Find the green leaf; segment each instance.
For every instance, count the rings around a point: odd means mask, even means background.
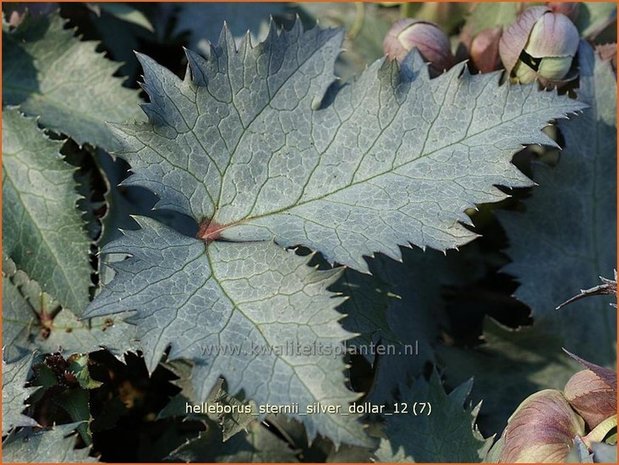
[[[132,258],[111,265],[118,271],[115,280],[103,290],[87,310],[86,316],[91,317],[127,310],[137,310],[128,322],[135,323],[147,366],[152,373],[166,348],[170,346],[169,359],[186,358],[196,363],[193,375],[194,388],[199,399],[205,399],[222,375],[226,378],[229,393],[233,395],[243,389],[247,398],[260,404],[285,405],[298,402],[301,413],[312,402],[345,406],[358,396],[345,388],[344,363],[338,353],[343,353],[343,342],[353,336],[338,325],[341,315],[334,308],[342,301],[326,290],[338,276],[339,270],[317,271],[306,266],[307,259],[283,250],[271,243],[250,243],[240,244],[215,242],[206,247],[202,241],[182,235],[151,219],[137,218],[143,230],[126,232],[124,237],[105,246],[102,253],[128,252]],[[319,432],[332,438],[335,442],[366,443],[361,425],[351,416],[318,414],[304,416],[292,415],[305,423],[310,439]]]
[[[57,425],[53,429],[36,431],[28,428],[10,434],[2,443],[3,463],[10,463],[18,462],[25,463],[49,462],[56,463],[86,463],[96,462],[97,460],[89,456],[89,449],[75,449],[75,438],[71,433],[77,428],[78,423],[63,425]]]
[[[534,176],[539,185],[525,204],[527,214],[505,213],[499,217],[506,230],[511,245],[508,252],[513,261],[504,270],[518,278],[520,285],[514,296],[531,307],[536,326],[545,328],[559,336],[564,347],[577,355],[600,365],[614,366],[616,338],[616,310],[608,305],[612,297],[600,297],[593,299],[582,299],[556,312],[556,307],[582,289],[596,286],[599,276],[612,276],[616,263],[616,81],[610,63],[601,61],[584,41],[579,49],[580,78],[579,99],[590,106],[577,120],[558,123],[565,140],[565,148],[556,167],[540,165],[534,167]]]
[[[39,424],[32,418],[27,416],[22,413],[26,407],[25,401],[39,387],[25,387],[33,358],[31,355],[13,363],[2,363],[2,427],[3,433],[7,433],[10,429],[20,426],[36,426]]]
[[[474,349],[467,349],[452,347],[443,347],[438,350],[438,358],[444,363],[447,382],[451,385],[456,385],[465,381],[471,377],[475,380],[472,396],[474,402],[483,402],[480,413],[480,425],[485,433],[500,433],[510,416],[524,399],[538,390],[550,388],[562,390],[566,382],[580,368],[561,351],[562,339],[550,328],[540,328],[536,325],[515,331],[500,326],[491,319],[486,319],[483,332],[485,343]]]
[[[82,389],[95,389],[101,386],[102,383],[91,378],[88,366],[89,358],[87,354],[75,354],[67,359],[69,365],[67,371],[75,375],[77,381]]]
[[[123,321],[126,315],[117,315],[88,319],[80,319],[68,310],[61,310],[54,318],[51,325],[49,338],[36,340],[37,345],[42,351],[52,352],[62,348],[63,352],[67,354],[95,352],[103,347],[119,358],[127,351],[137,352],[138,344],[135,327]]]
[[[467,283],[479,278],[481,270],[472,253],[478,252],[476,248],[460,252],[450,251],[446,255],[436,251],[402,248],[402,262],[397,262],[382,255],[368,260],[371,276],[348,269],[335,289],[351,297],[339,309],[348,316],[343,322],[344,327],[351,332],[361,333],[361,336],[350,341],[348,346],[378,344],[395,352],[368,358],[375,366],[374,382],[367,399],[375,403],[391,402],[399,384],[406,380],[419,376],[427,362],[435,362],[434,347],[440,338],[440,326],[446,324],[441,293],[443,286]]]
[[[28,352],[27,343],[32,327],[37,321],[36,314],[29,303],[9,277],[9,274],[4,272],[6,267],[3,265],[2,294],[2,320],[3,360],[11,362],[18,360]],[[13,261],[9,262],[14,266]]]
[[[133,6],[123,3],[109,3],[96,3],[95,5],[101,10],[119,19],[139,26],[151,32],[154,32],[154,28],[148,19],[140,10]]]
[[[189,48],[208,52],[210,42],[216,43],[225,21],[235,39],[239,40],[248,32],[254,40],[263,40],[269,29],[269,16],[281,13],[284,9],[281,3],[256,2],[243,4],[242,8],[235,4],[223,3],[181,3],[174,5],[176,19],[173,34],[178,35],[184,33],[189,33]]]
[[[513,153],[526,143],[554,144],[540,130],[548,120],[582,108],[582,104],[549,92],[537,92],[534,86],[498,86],[498,73],[470,76],[461,65],[431,81],[419,55],[415,52],[400,73],[395,63],[375,62],[356,82],[319,101],[333,80],[332,70],[342,39],[340,31],[314,29],[304,33],[297,22],[292,31],[279,33],[273,27],[266,41],[252,49],[245,40],[236,52],[232,36],[224,30],[220,46],[212,48],[209,62],[189,51],[189,73],[182,81],[147,57],[141,56],[150,103],[143,106],[151,121],[146,124],[125,125],[117,129],[122,156],[131,163],[134,174],[124,184],[145,186],[161,197],[157,208],[169,208],[203,222],[205,238],[238,241],[274,241],[283,246],[303,245],[323,253],[327,259],[361,270],[368,270],[363,256],[379,251],[400,259],[399,245],[410,244],[442,250],[456,247],[476,238],[463,224],[471,224],[464,211],[477,203],[495,202],[506,197],[495,185],[527,186],[532,183],[510,163]]]
[[[449,383],[457,383],[473,375],[476,380],[473,398],[485,400],[481,412],[484,426],[492,432],[500,432],[511,414],[523,399],[537,390],[549,388],[561,389],[572,374],[579,369],[562,351],[562,347],[600,365],[613,365],[615,358],[615,310],[608,305],[609,298],[601,297],[580,300],[558,311],[554,308],[583,287],[591,287],[597,280],[597,275],[611,275],[614,267],[616,218],[613,208],[616,189],[615,169],[616,143],[615,114],[616,103],[614,75],[609,64],[595,58],[591,49],[583,43],[579,54],[580,72],[580,98],[591,106],[577,120],[559,124],[565,140],[565,148],[555,169],[542,164],[535,166],[535,179],[540,184],[526,202],[526,214],[504,212],[499,217],[507,232],[511,245],[508,251],[513,261],[505,270],[517,277],[521,284],[515,296],[531,307],[534,319],[534,326],[511,332],[488,321],[484,333],[486,344],[474,350],[447,348],[441,351]]]
[[[3,264],[3,337],[5,348],[3,355],[5,360],[12,361],[24,354],[38,350],[44,353],[51,353],[60,350],[67,354],[86,353],[105,348],[120,358],[126,350],[137,351],[135,327],[123,321],[127,315],[112,315],[105,317],[81,320],[69,309],[59,309],[58,303],[42,291],[38,283],[28,278],[26,274],[15,268],[13,261],[5,257]]]
[[[414,53],[400,71],[395,63],[376,62],[354,84],[335,89],[332,71],[343,37],[339,31],[314,29],[303,33],[298,21],[289,32],[278,32],[273,25],[266,41],[252,48],[246,38],[237,49],[231,33],[225,28],[218,47],[211,47],[208,60],[188,51],[189,70],[183,81],[145,56],[141,56],[150,102],[143,106],[150,122],[116,126],[121,155],[131,163],[133,175],[123,184],[147,187],[160,197],[157,208],[173,210],[199,221],[201,241],[180,235],[150,220],[142,219],[143,229],[105,247],[104,253],[129,253],[134,257],[116,264],[117,278],[101,292],[88,311],[90,317],[135,310],[133,317],[149,369],[153,370],[165,349],[171,345],[170,358],[188,358],[196,364],[194,379],[199,398],[205,399],[220,375],[224,377],[233,396],[241,389],[259,404],[300,404],[301,412],[311,401],[344,405],[356,398],[344,387],[343,364],[338,356],[303,357],[271,354],[265,357],[224,357],[208,349],[213,345],[238,344],[238,334],[259,345],[311,345],[323,342],[338,348],[353,335],[338,327],[334,301],[324,289],[336,276],[306,270],[306,260],[280,250],[271,241],[283,246],[303,245],[320,251],[329,260],[367,271],[364,256],[376,251],[400,259],[399,243],[445,250],[472,240],[476,235],[459,222],[471,224],[464,211],[473,204],[500,200],[507,196],[494,185],[525,186],[531,182],[510,163],[511,156],[524,143],[553,143],[540,130],[548,120],[582,108],[578,102],[548,92],[539,94],[534,87],[498,86],[499,74],[471,76],[460,66],[431,82],[419,54]],[[308,415],[302,418],[311,439],[318,431],[336,443],[367,444],[360,427],[350,416]],[[312,300],[302,289],[312,283]],[[276,324],[270,319],[287,318]]]
[[[399,339],[390,326],[388,319],[389,308],[400,297],[393,292],[393,286],[376,274],[374,267],[375,262],[384,262],[388,263],[390,259],[380,260],[384,257],[378,257],[370,262],[371,275],[348,269],[343,272],[342,276],[332,287],[332,291],[341,293],[348,298],[339,306],[339,311],[346,316],[342,325],[351,332],[359,335],[347,342],[351,350],[358,350],[370,362],[375,361],[372,353],[361,352],[362,349],[368,349],[371,345],[380,342],[384,344],[400,344]]]
[[[78,423],[76,429],[87,446],[92,445],[92,438],[89,426],[91,418],[89,406],[89,394],[87,389],[70,389],[57,394],[53,397],[53,402],[65,411],[70,417],[72,422]]]
[[[82,312],[89,300],[90,276],[92,271],[89,261],[89,243],[80,214],[76,207],[78,196],[75,190],[76,184],[73,178],[74,169],[58,154],[62,142],[51,141],[38,129],[35,120],[23,116],[15,109],[3,109],[3,253],[12,259],[17,267],[41,285],[42,289],[63,305],[78,314]]]
[[[385,430],[388,440],[384,440],[377,454],[380,461],[435,462],[479,462],[486,454],[491,444],[491,440],[485,440],[476,429],[475,421],[479,407],[469,408],[464,405],[472,386],[472,380],[461,385],[452,391],[448,396],[445,392],[435,371],[428,383],[420,377],[410,388],[402,387],[400,402],[401,413],[388,416]],[[403,413],[403,403],[407,405],[407,413]],[[416,414],[412,411],[417,402]],[[422,411],[422,404],[426,404]]]
[[[184,360],[175,360],[164,365],[180,378],[173,383],[180,388],[181,392],[172,398],[168,404],[159,412],[158,418],[164,418],[178,416],[201,420],[207,418],[215,422],[220,426],[222,434],[222,441],[226,441],[239,432],[246,431],[248,424],[255,420],[256,405],[227,394],[223,380],[218,381],[206,400],[206,404],[219,404],[223,406],[231,406],[234,410],[230,413],[201,413],[187,412],[187,405],[198,405],[200,401],[196,394],[191,381],[192,365]],[[240,405],[252,404],[250,414],[240,410]]]
[[[617,8],[616,3],[606,2],[584,2],[579,4],[579,12],[575,22],[578,29],[581,33],[582,37],[589,39],[595,39],[602,31],[610,26],[614,21],[616,24]]]
[[[14,31],[3,30],[3,103],[11,105],[19,105],[21,110],[29,115],[39,116],[42,125],[57,132],[66,134],[82,145],[87,142],[109,150],[114,148],[114,140],[106,123],[133,120],[141,117],[138,108],[139,99],[136,91],[122,87],[122,80],[112,76],[120,65],[105,59],[102,54],[96,52],[97,43],[77,40],[72,30],[64,29],[66,22],[56,12],[50,16],[27,17]]]
[[[237,435],[227,442],[223,442],[220,431],[213,423],[207,424],[207,431],[200,434],[198,438],[192,440],[178,448],[170,454],[172,459],[187,462],[258,462],[262,463],[283,462],[298,462],[294,452],[286,443],[271,432],[259,422],[255,421],[250,424],[246,435]]]

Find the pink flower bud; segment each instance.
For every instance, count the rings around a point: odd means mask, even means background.
[[[601,45],[596,46],[596,51],[602,60],[609,61],[616,76],[617,62],[617,47],[616,43],[607,44]]]
[[[553,13],[548,7],[541,6],[529,8],[522,13],[515,22],[504,32],[499,44],[499,51],[502,62],[513,81],[525,84],[538,80],[545,84],[556,83],[565,78],[572,65],[573,59],[577,52],[579,41],[579,33],[568,17],[560,13]]]
[[[571,377],[565,386],[564,391],[564,395],[574,410],[576,410],[585,421],[590,429],[595,428],[600,422],[617,413],[616,394],[616,390],[614,390],[599,377],[590,370],[582,370]]]
[[[499,43],[502,33],[502,28],[497,27],[483,30],[475,36],[471,43],[469,52],[471,60],[476,69],[483,73],[491,72],[500,68]]]
[[[44,16],[48,15],[58,8],[57,3],[11,3],[3,5],[3,12],[8,18],[8,25],[14,27],[18,27],[24,20],[27,12],[30,17]]]
[[[584,435],[584,420],[574,412],[561,392],[549,389],[537,392],[524,400],[510,418],[502,436],[503,446],[500,457],[498,462],[564,462],[573,444],[574,437]]]
[[[441,29],[433,23],[422,21],[418,21],[410,18],[400,20],[394,23],[384,39],[383,46],[385,54],[390,58],[401,62],[413,48],[417,49],[425,61],[430,64],[430,70],[432,75],[437,75],[445,70],[450,68],[453,62],[453,57],[449,39]]]
[[[579,3],[567,2],[546,2],[546,6],[554,13],[559,13],[563,14],[573,21],[575,21],[578,16],[579,10]]]

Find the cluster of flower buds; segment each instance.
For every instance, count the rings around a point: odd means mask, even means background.
[[[503,32],[499,45],[499,53],[506,70],[513,81],[525,84],[538,80],[545,85],[557,85],[569,79],[568,73],[572,67],[572,63],[579,46],[579,33],[569,17],[548,6],[538,6],[529,8],[522,13],[514,23]]]
[[[512,82],[526,84],[537,81],[546,86],[561,85],[576,76],[570,72],[579,46],[579,33],[572,21],[578,14],[579,5],[575,3],[548,2],[545,6],[536,6],[528,8],[521,13],[514,23],[506,28],[498,27],[484,29],[472,35],[465,29],[460,38],[475,70],[482,72],[491,72],[504,66]],[[429,63],[431,77],[435,76],[452,67],[454,60],[449,39],[443,31],[434,23],[407,18],[395,22],[384,39],[383,46],[386,56],[401,62],[413,48],[417,49],[425,61]]]
[[[510,418],[501,438],[502,448],[498,462],[566,462],[576,442],[580,440],[587,447],[591,448],[603,438],[617,424],[616,383],[616,372],[585,361],[577,357],[572,356],[587,368],[574,374],[565,386],[563,392],[549,389],[538,392],[525,399]]]
[[[435,76],[450,68],[453,63],[453,56],[451,50],[449,38],[436,24],[425,21],[420,21],[408,18],[395,22],[384,39],[383,46],[385,54],[390,58],[401,62],[413,48],[417,49],[425,61],[429,63],[430,75]]]

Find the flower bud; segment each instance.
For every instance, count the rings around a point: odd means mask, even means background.
[[[554,13],[560,13],[568,17],[570,20],[575,21],[578,16],[579,12],[579,3],[569,2],[546,2],[546,6]]]
[[[8,25],[12,27],[18,27],[24,20],[27,14],[31,17],[45,16],[48,15],[58,8],[57,3],[11,3],[3,5],[3,12],[8,19]]]
[[[568,455],[575,436],[580,436],[584,434],[584,421],[571,408],[561,392],[549,389],[537,392],[524,400],[509,419],[502,437],[504,445],[498,462],[564,462]]]
[[[604,61],[609,61],[615,75],[616,75],[617,63],[617,46],[616,42],[611,44],[607,44],[601,45],[596,46],[596,51],[601,59]]]
[[[604,420],[617,413],[616,394],[616,390],[595,373],[588,369],[577,372],[571,377],[565,386],[564,391],[564,395],[574,410],[576,410],[585,421],[589,429],[593,429]]]
[[[499,44],[499,51],[501,59],[507,71],[515,82],[530,83],[537,79],[544,84],[556,83],[565,78],[572,65],[573,59],[577,52],[579,41],[579,35],[577,29],[567,16],[560,13],[553,13],[549,8],[541,6],[528,8],[518,18],[503,34]]]
[[[502,33],[502,28],[497,27],[483,30],[476,35],[471,42],[469,52],[472,63],[479,72],[486,73],[499,69],[500,65],[499,48],[499,43]]]
[[[400,20],[394,23],[384,39],[383,46],[385,54],[390,58],[401,62],[413,48],[417,48],[424,60],[430,64],[431,75],[435,76],[450,68],[453,62],[453,57],[449,39],[441,29],[433,23],[424,21],[419,21],[409,18]]]

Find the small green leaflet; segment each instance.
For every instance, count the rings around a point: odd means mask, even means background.
[[[394,462],[478,462],[484,458],[492,442],[482,437],[476,429],[475,422],[479,406],[471,409],[464,405],[472,387],[472,379],[460,385],[447,395],[435,371],[428,383],[422,377],[415,381],[411,387],[402,387],[399,406],[401,413],[387,417],[385,433],[389,439],[384,439],[377,453],[377,458],[381,461]],[[418,403],[417,415],[413,413],[414,403]],[[420,403],[426,404],[423,408]],[[426,410],[421,414],[422,408]]]
[[[87,142],[109,150],[114,148],[114,140],[106,123],[132,120],[143,117],[139,111],[139,100],[137,91],[122,87],[122,80],[113,76],[120,64],[104,59],[102,54],[96,52],[97,43],[81,41],[74,36],[74,31],[64,28],[66,23],[57,12],[49,16],[27,17],[15,30],[9,30],[7,25],[3,25],[3,104],[18,105],[23,112],[32,116],[39,116],[42,125],[57,132],[66,134],[80,144]]]
[[[56,301],[42,291],[40,285],[20,270],[17,270],[13,261],[5,257],[3,261],[3,317],[2,322],[4,349],[3,354],[4,360],[11,362],[19,358],[26,353],[31,353],[37,350],[44,353],[52,353],[60,350],[67,354],[86,353],[98,350],[104,347],[119,357],[127,350],[138,350],[135,338],[135,327],[123,321],[123,314],[85,320],[80,320],[70,309],[61,309]]]
[[[84,223],[76,206],[78,196],[75,190],[76,184],[73,178],[74,168],[64,161],[59,152],[62,142],[52,141],[38,128],[34,119],[25,117],[15,108],[3,108],[3,159],[3,253],[13,260],[18,268],[40,284],[41,288],[65,307],[79,314],[89,302],[90,275],[92,271],[89,261],[90,243],[84,228]]]

